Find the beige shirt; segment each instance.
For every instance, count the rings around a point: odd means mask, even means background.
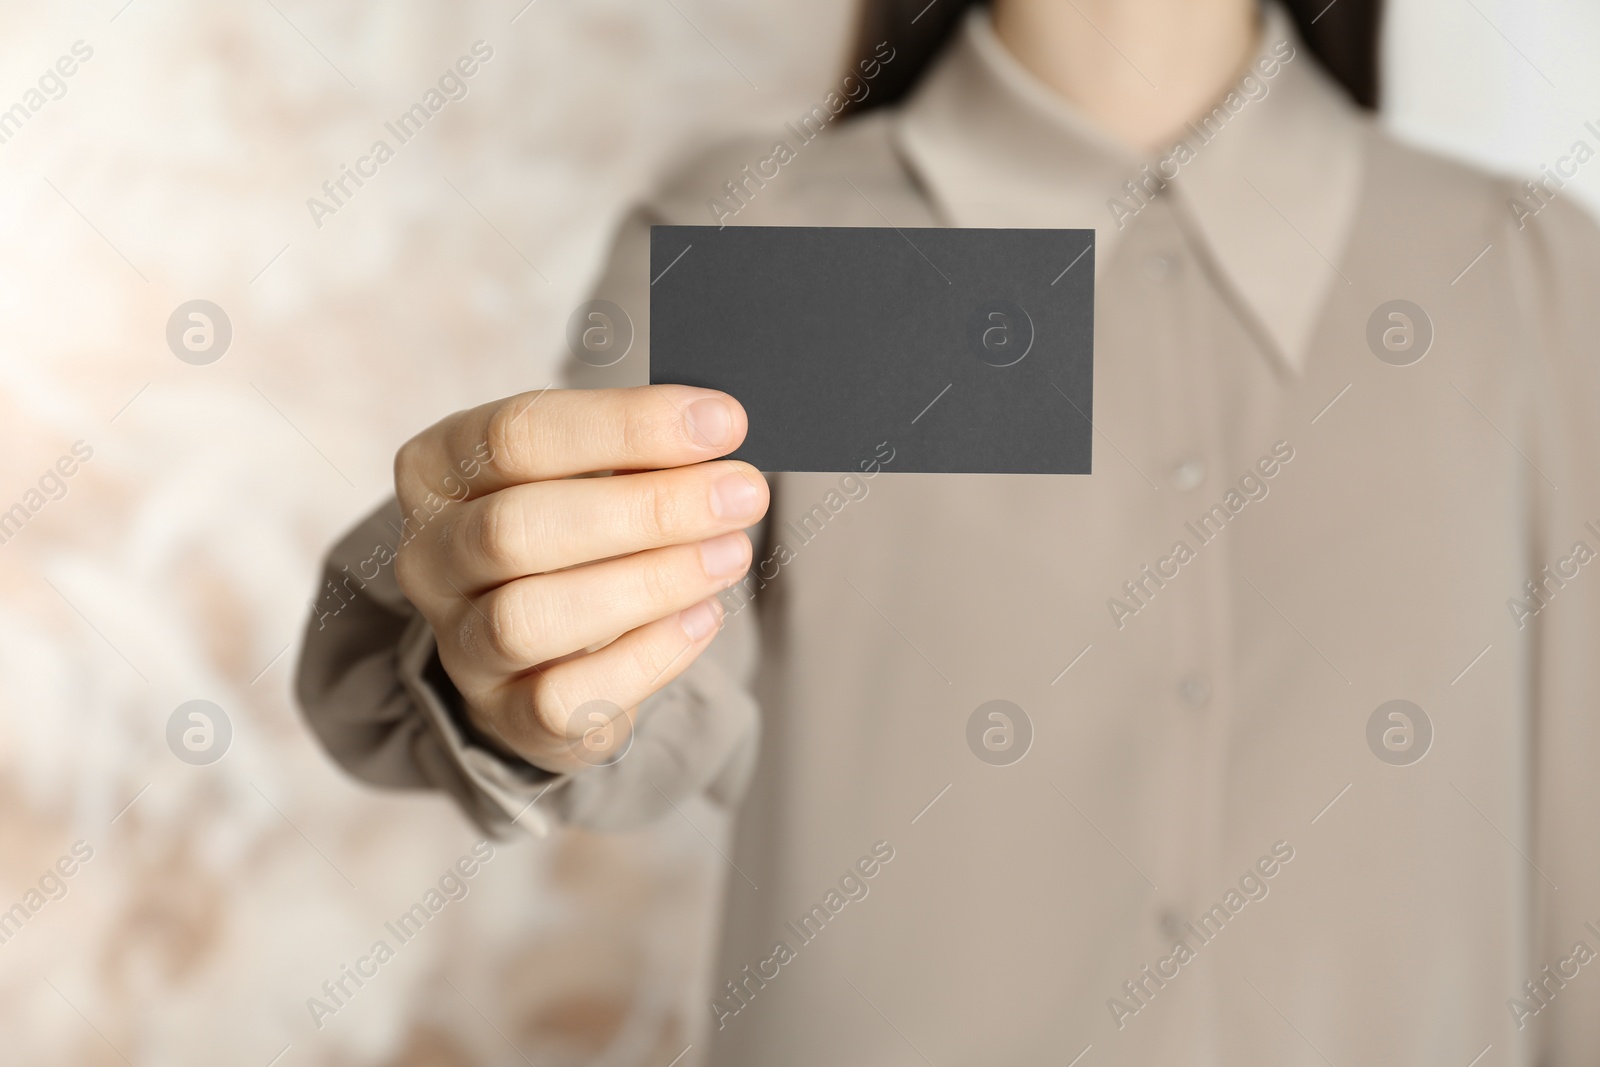
[[[1517,187],[1395,143],[1349,105],[1273,7],[1253,75],[1173,152],[1134,159],[1103,139],[1009,58],[979,14],[906,106],[865,115],[804,144],[782,131],[796,158],[747,194],[731,224],[1094,227],[1098,238],[1093,475],[1082,477],[895,475],[893,446],[960,412],[953,398],[912,426],[928,397],[882,412],[884,452],[875,475],[779,474],[754,574],[710,652],[645,708],[634,749],[619,764],[566,780],[501,761],[463,737],[426,627],[381,568],[310,624],[299,687],[313,727],[351,771],[386,785],[446,787],[486,826],[629,825],[701,791],[739,808],[721,953],[705,1021],[716,1064],[1030,1064],[1591,1064],[1600,1058],[1600,655],[1600,391],[1595,360],[1600,233],[1561,197],[1517,223]],[[573,381],[623,386],[647,380],[648,224],[711,222],[707,203],[775,148],[763,137],[710,152],[625,223],[599,294],[629,310],[639,337],[626,360]],[[329,579],[394,539],[392,504],[334,550]]]

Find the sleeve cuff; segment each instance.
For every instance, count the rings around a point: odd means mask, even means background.
[[[540,769],[520,759],[493,751],[474,738],[460,707],[460,697],[439,663],[435,638],[425,619],[419,615],[411,621],[400,641],[397,666],[400,681],[445,743],[446,751],[471,784],[487,796],[510,823],[539,839],[550,835],[552,819],[536,806],[541,797],[565,784],[568,777]]]

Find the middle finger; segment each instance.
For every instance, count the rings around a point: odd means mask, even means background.
[[[459,511],[441,531],[441,550],[449,556],[450,571],[461,592],[474,595],[518,578],[651,549],[698,541],[751,526],[763,516],[770,496],[764,479],[753,467],[738,461],[717,461],[686,467],[605,477],[537,482],[511,487],[459,505]]]

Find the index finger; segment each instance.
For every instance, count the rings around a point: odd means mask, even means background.
[[[733,397],[719,391],[679,385],[654,385],[626,389],[546,390],[521,394],[469,409],[441,421],[403,446],[396,460],[396,483],[400,491],[441,492],[455,500],[480,497],[514,485],[617,469],[661,469],[703,462],[732,452],[743,442],[749,425],[744,409]]]

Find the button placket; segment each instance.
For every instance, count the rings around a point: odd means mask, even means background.
[[[1188,675],[1179,682],[1178,691],[1184,702],[1192,708],[1199,709],[1207,705],[1211,697],[1212,691],[1210,682],[1204,674],[1196,672]]]
[[[1197,456],[1189,456],[1171,468],[1170,480],[1172,487],[1181,492],[1189,492],[1199,487],[1205,479],[1206,469],[1204,462]]]

